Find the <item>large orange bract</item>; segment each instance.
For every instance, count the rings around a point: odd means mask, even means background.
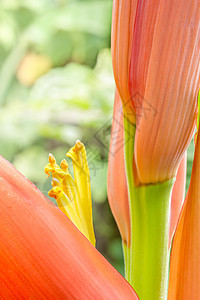
[[[123,278],[102,256],[78,230],[66,216],[56,207],[46,199],[40,191],[36,189],[34,185],[23,177],[13,166],[0,156],[0,226],[1,230],[0,239],[0,298],[5,300],[16,299],[116,299],[138,299],[132,288]]]
[[[140,184],[153,184],[165,181],[175,177],[180,162],[191,140],[194,129],[197,105],[196,101],[200,82],[200,36],[199,31],[200,9],[199,0],[148,0],[144,1],[138,0],[114,0],[112,35],[112,53],[114,74],[117,88],[120,94],[126,116],[133,122],[133,115],[135,114],[137,128],[135,137],[134,154]]]

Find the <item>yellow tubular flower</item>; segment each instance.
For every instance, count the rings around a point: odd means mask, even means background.
[[[78,188],[77,192],[78,202],[78,206],[80,219],[83,224],[86,223],[87,225],[89,236],[89,240],[93,243],[91,244],[95,244],[95,239],[93,227],[92,212],[91,189],[90,182],[90,178],[89,167],[88,167],[86,151],[84,146],[78,139],[77,141],[74,147],[73,147],[67,152],[66,156],[71,158],[72,160],[73,165],[74,177],[76,184]]]
[[[77,141],[74,147],[73,147],[67,152],[66,156],[72,159],[74,174],[74,180],[68,170],[68,164],[66,160],[62,160],[60,167],[57,165],[56,160],[52,154],[49,154],[49,163],[45,167],[45,172],[49,177],[52,172],[52,189],[48,192],[49,196],[55,198],[59,208],[61,210],[65,213],[76,226],[87,238],[95,247],[95,239],[93,226],[92,211],[91,188],[90,184],[90,180],[89,167],[88,167],[86,151],[84,145],[79,141]]]

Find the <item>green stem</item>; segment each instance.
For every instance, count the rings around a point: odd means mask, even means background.
[[[168,273],[169,261],[168,241],[169,237],[170,204],[171,192],[174,181],[173,179],[162,184],[143,186],[135,189],[136,197],[135,201],[133,201],[131,208],[131,247],[130,251],[131,275],[130,283],[134,288],[139,296],[140,300],[162,300],[167,299]]]
[[[169,259],[168,245],[169,231],[170,209],[171,191],[174,183],[174,179],[160,184],[135,187],[134,184],[133,163],[134,149],[134,141],[127,142],[130,136],[135,134],[136,127],[125,118],[124,118],[125,150],[125,159],[126,171],[129,194],[131,221],[131,244],[129,252],[128,250],[130,263],[129,274],[127,274],[127,279],[133,287],[138,295],[140,300],[167,300],[168,273]]]

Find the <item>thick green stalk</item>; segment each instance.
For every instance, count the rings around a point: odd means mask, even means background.
[[[167,300],[168,273],[169,259],[168,245],[169,231],[170,210],[171,192],[174,181],[173,179],[164,183],[153,185],[135,187],[134,182],[133,166],[134,146],[134,141],[127,142],[130,136],[135,134],[135,126],[129,122],[125,117],[124,119],[125,145],[125,158],[126,172],[129,194],[131,221],[131,244],[129,252],[128,250],[130,264],[129,275],[127,275],[127,279],[133,287],[138,295],[140,300]]]
[[[139,296],[140,300],[167,300],[167,294],[168,278],[169,256],[168,246],[169,232],[170,208],[171,191],[173,186],[174,180],[170,180],[162,184],[143,186],[135,189],[136,198],[131,205],[131,229],[130,268],[131,276],[130,283],[134,288]]]

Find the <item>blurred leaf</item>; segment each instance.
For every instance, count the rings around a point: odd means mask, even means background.
[[[15,21],[9,13],[1,10],[0,13],[0,43],[1,47],[3,47],[8,51],[10,50],[14,43],[16,43],[16,36],[18,32],[18,26]]]
[[[105,37],[105,35],[110,36],[111,13],[112,6],[112,2],[107,0],[102,0],[100,1],[86,1],[82,2],[71,1],[66,7],[61,9],[60,12],[56,12],[56,13],[52,19],[52,24],[58,29],[69,31],[73,31],[86,32],[96,35]]]
[[[23,174],[33,182],[37,183],[38,182],[43,182],[46,180],[46,176],[44,172],[44,167],[47,161],[47,154],[45,150],[42,147],[38,146],[33,146],[21,152],[17,155],[16,155],[14,160],[13,163],[16,168]]]
[[[34,125],[34,121],[29,118],[31,112],[28,110],[25,111],[23,106],[16,102],[11,104],[13,105],[8,106],[7,110],[0,109],[0,127],[1,125],[0,138],[1,142],[0,149],[0,154],[6,158],[10,160],[14,154],[18,151],[23,149],[29,146],[35,140],[37,135],[37,131]]]
[[[115,265],[115,267],[123,276],[124,274],[124,269],[123,258],[122,243],[120,238],[119,238],[112,240],[108,245],[108,254],[111,258],[112,256],[112,263],[116,264]]]
[[[99,161],[95,160],[91,160],[90,162],[89,160],[89,166],[91,182],[92,194],[94,201],[100,203],[105,201],[106,200],[107,190],[107,179],[106,181],[107,175],[107,162]]]
[[[104,50],[98,55],[97,65],[94,70],[88,67],[73,63],[68,64],[66,67],[53,69],[39,79],[30,91],[30,99],[33,103],[37,103],[41,106],[49,106],[51,101],[51,107],[57,111],[64,108],[75,107],[83,109],[93,108],[102,110],[110,115],[112,110],[114,95],[114,81],[112,75],[111,56],[109,50]],[[91,117],[94,115],[90,113]],[[102,67],[105,66],[105,69]]]
[[[53,69],[45,75],[41,77],[32,89],[30,95],[30,99],[42,103],[41,105],[45,106],[50,100],[55,109],[62,99],[66,102],[72,102],[79,100],[78,104],[84,104],[88,102],[88,96],[90,92],[91,88],[89,84],[92,79],[92,71],[89,67],[83,66],[73,63],[66,65],[66,67],[62,68]]]
[[[105,50],[100,53],[95,69],[73,63],[69,64],[63,68],[58,68],[51,70],[45,75],[39,78],[31,89],[28,97],[28,90],[23,88],[16,82],[13,85],[9,96],[8,103],[0,112],[0,122],[1,130],[0,135],[1,141],[0,154],[12,161],[16,154],[22,152],[29,147],[36,146],[40,143],[42,147],[52,147],[56,148],[59,144],[67,144],[69,147],[74,144],[76,139],[79,138],[87,143],[97,144],[97,152],[101,151],[101,155],[107,159],[107,149],[100,149],[95,136],[95,134],[104,123],[106,118],[112,117],[112,108],[114,89],[114,84],[112,76],[111,61],[110,50]],[[100,157],[97,162],[98,174],[94,176],[94,197],[98,202],[105,201],[106,195],[106,169],[100,166],[103,162]],[[102,190],[97,187],[102,180]]]

